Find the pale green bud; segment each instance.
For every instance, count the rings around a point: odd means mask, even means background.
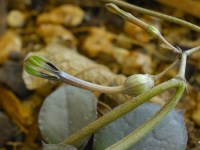
[[[47,59],[41,56],[36,55],[32,55],[30,56],[25,60],[24,67],[26,71],[26,72],[32,75],[40,77],[49,79],[54,80],[59,80],[58,74],[60,73],[60,70],[52,63]]]
[[[126,79],[123,85],[124,89],[124,93],[131,96],[137,96],[151,89],[154,85],[154,80],[150,75],[146,74],[135,74],[131,76]]]
[[[155,37],[160,37],[161,35],[160,31],[155,27],[151,25],[149,26],[148,26],[146,30],[150,36]]]

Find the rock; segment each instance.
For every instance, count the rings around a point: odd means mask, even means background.
[[[200,93],[198,93],[197,102],[197,103],[194,109],[192,114],[192,118],[197,125],[200,126]]]
[[[137,26],[132,23],[125,21],[124,28],[124,32],[132,38],[136,40],[144,43],[148,43],[149,41],[149,35],[145,32],[147,31],[145,31],[141,28]]]
[[[9,60],[4,63],[2,68],[0,68],[0,83],[2,83],[9,87],[15,94],[21,98],[23,98],[29,95],[30,93],[30,92],[26,87],[22,78],[22,75],[23,65],[19,63],[14,61]]]
[[[44,41],[48,44],[54,41],[54,42],[61,41],[67,41],[70,45],[75,46],[76,44],[76,40],[73,34],[68,30],[64,28],[64,27],[60,25],[50,24],[44,24],[40,25],[37,29],[37,32],[39,35],[43,37]]]
[[[76,26],[80,24],[83,20],[84,16],[84,11],[80,8],[76,6],[70,5],[62,5],[60,6],[55,8],[49,12],[46,12],[37,17],[37,22],[38,24],[47,23],[60,24],[68,26]]]
[[[4,145],[6,142],[8,140],[14,135],[17,130],[17,129],[11,122],[8,117],[1,112],[0,113],[0,128],[1,132],[0,137],[0,146]]]

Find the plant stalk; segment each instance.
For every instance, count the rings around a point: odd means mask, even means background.
[[[115,4],[120,7],[121,7],[126,10],[130,12],[131,11],[135,11],[145,14],[153,16],[160,18],[161,18],[170,22],[181,25],[182,26],[188,27],[189,28],[197,32],[200,32],[200,27],[198,26],[183,20],[175,17],[170,16],[157,12],[143,8],[136,6],[132,4],[130,4],[126,2],[118,0],[101,0],[102,2],[107,3],[111,3]]]
[[[198,47],[195,47],[184,52],[188,53],[186,54],[189,56],[194,53],[200,50],[200,46],[196,46]]]
[[[147,29],[149,25],[148,25],[144,22],[138,19],[130,13],[127,12],[121,9],[117,6],[115,4],[109,3],[105,5],[108,10],[113,13],[118,15],[124,19],[140,27],[145,30],[147,30]]]
[[[158,29],[151,25],[149,25],[142,21],[138,19],[130,13],[127,12],[119,8],[119,7],[112,3],[108,3],[107,5],[106,3],[106,8],[113,13],[114,13],[120,16],[126,20],[142,28],[143,29],[152,36],[153,36],[159,39],[160,40],[170,48],[170,50],[172,50],[176,53],[181,53],[181,51],[176,48],[167,41],[162,35]]]
[[[132,146],[141,139],[159,123],[163,120],[168,113],[174,108],[179,101],[185,89],[185,83],[183,80],[180,86],[177,90],[172,99],[167,102],[162,108],[151,117],[143,124],[133,132],[129,134],[129,135],[124,138],[106,149],[107,150],[125,150],[131,147]]]
[[[185,80],[185,74],[186,64],[187,58],[187,54],[185,51],[183,54],[182,52],[181,61],[181,62],[179,70],[177,77],[178,77]]]
[[[108,124],[124,115],[140,105],[157,95],[169,89],[178,87],[183,83],[178,79],[174,78],[161,84],[142,94],[134,98],[133,98],[127,102],[117,107],[113,110],[103,116],[95,121],[91,123],[82,129],[78,131],[63,141],[62,144],[74,144],[80,140],[92,134],[97,130]]]
[[[60,81],[64,82],[64,83],[68,84],[81,88],[92,91],[95,91],[103,93],[118,94],[123,93],[124,89],[122,85],[117,86],[113,87],[105,86],[92,83],[85,81],[68,74],[64,72],[60,72],[60,76],[59,74]]]

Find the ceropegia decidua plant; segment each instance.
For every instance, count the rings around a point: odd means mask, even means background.
[[[138,74],[133,75],[127,78],[123,85],[114,87],[104,86],[91,83],[82,80],[68,74],[64,72],[57,67],[49,60],[41,56],[33,55],[28,57],[25,61],[25,70],[30,74],[51,80],[59,81],[75,86],[89,90],[94,91],[103,92],[101,93],[126,94],[134,97],[133,98],[96,120],[91,123],[75,133],[63,141],[62,144],[68,144],[72,145],[84,138],[90,135],[99,129],[124,115],[140,105],[144,103],[155,96],[164,92],[172,88],[176,90],[176,91],[172,98],[158,111],[154,114],[145,122],[134,131],[113,145],[107,148],[107,150],[121,150],[128,149],[142,138],[158,124],[176,105],[179,101],[186,87],[185,76],[185,72],[187,57],[200,50],[200,46],[184,51],[170,44],[161,34],[158,29],[151,25],[149,25],[135,17],[132,14],[125,11],[126,9],[131,10],[135,10],[146,14],[151,15],[188,27],[196,31],[200,32],[200,27],[179,19],[158,13],[134,6],[129,4],[125,2],[112,0],[103,0],[106,4],[106,8],[110,11],[120,16],[126,20],[140,27],[146,31],[149,35],[157,38],[165,44],[169,50],[171,50],[173,54],[177,56],[177,58],[171,65],[158,75]],[[179,63],[179,71],[175,77],[167,81],[155,86],[155,81],[162,77],[172,68]],[[124,10],[120,9],[123,8]]]

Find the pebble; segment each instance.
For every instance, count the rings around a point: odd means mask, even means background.
[[[8,26],[15,28],[19,28],[23,26],[24,26],[24,25],[26,21],[26,17],[21,11],[17,10],[13,10],[9,12],[7,18],[7,22]]]
[[[49,12],[46,12],[38,16],[37,21],[38,24],[46,23],[63,24],[61,25],[72,26],[76,26],[80,24],[83,21],[84,17],[84,11],[80,8],[76,6],[70,5],[62,5],[60,6],[55,8]]]
[[[11,89],[18,97],[23,98],[24,98],[30,94],[30,90],[27,89],[22,78],[22,74],[23,66],[20,62],[13,61],[11,60],[7,60],[0,69],[0,83],[4,84],[5,85]]]
[[[4,113],[0,112],[0,132],[1,130],[0,139],[0,146],[2,146],[16,133],[17,129],[17,127],[13,125],[9,119]]]

